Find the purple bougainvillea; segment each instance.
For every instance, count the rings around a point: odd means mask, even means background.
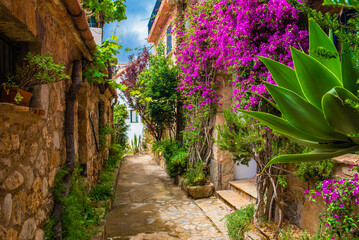
[[[178,22],[177,29],[177,35],[183,40],[177,47],[176,53],[178,57],[178,63],[182,70],[182,80],[178,88],[188,96],[196,96],[201,99],[198,102],[201,106],[218,103],[218,97],[215,90],[218,83],[214,81],[214,72],[222,71],[235,74],[232,83],[236,88],[233,96],[239,103],[237,107],[251,108],[257,105],[260,99],[257,94],[266,96],[267,92],[263,82],[274,83],[269,73],[264,65],[258,60],[257,56],[269,57],[292,67],[290,46],[297,48],[308,49],[308,32],[298,25],[299,12],[284,0],[231,0],[203,1],[189,0],[184,16],[185,22]],[[187,26],[185,31],[178,26]]]
[[[309,203],[315,202],[317,198],[322,198],[327,208],[326,212],[320,215],[320,221],[322,229],[327,235],[332,236],[332,239],[347,239],[346,237],[350,236],[350,229],[356,229],[359,225],[359,220],[353,210],[359,205],[359,184],[358,173],[354,172],[353,178],[335,179],[328,179],[318,183],[315,190],[305,190],[305,194],[309,194]],[[357,165],[351,165],[350,167],[351,171],[359,169]]]

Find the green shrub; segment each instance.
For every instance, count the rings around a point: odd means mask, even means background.
[[[253,219],[255,208],[254,204],[250,204],[250,205],[241,208],[225,216],[225,224],[228,230],[228,236],[234,240],[240,240],[244,239],[244,234],[245,232],[250,230],[250,225]]]
[[[110,182],[102,182],[102,183],[95,185],[92,189],[90,193],[90,198],[93,200],[97,201],[113,199],[114,197],[114,192],[113,194],[114,189],[113,188],[113,184]]]
[[[330,160],[326,160],[314,162],[305,162],[297,163],[296,165],[298,170],[294,173],[303,181],[310,181],[308,180],[321,181],[331,178],[333,175],[333,170],[337,164],[337,162],[333,160],[329,159]]]
[[[156,154],[160,154],[159,153],[158,151],[161,143],[161,141],[157,141],[153,142],[151,147],[151,151]]]
[[[102,147],[108,147],[107,138],[108,135],[111,134],[111,137],[115,132],[115,131],[111,125],[107,124],[103,125],[101,125],[99,129],[99,141]]]
[[[89,240],[96,231],[96,227],[99,222],[99,215],[89,198],[84,177],[81,176],[79,168],[77,166],[72,176],[71,184],[69,194],[67,198],[61,198],[61,195],[65,188],[62,180],[67,171],[66,169],[63,169],[58,172],[56,177],[54,186],[52,190],[54,195],[54,198],[61,201],[63,205],[62,228],[62,235],[63,239],[72,240]],[[49,221],[49,222],[45,228],[45,239],[55,239],[55,233],[53,229],[55,221],[54,217],[52,216]]]
[[[185,180],[185,185],[190,186],[201,186],[206,184],[207,180],[206,174],[204,173],[203,164],[200,160],[196,164],[196,168],[193,169],[193,168],[188,169],[186,173],[184,174]]]
[[[90,199],[96,201],[109,200],[114,198],[114,180],[115,182],[114,172],[116,169],[120,160],[122,160],[124,149],[118,146],[114,145],[110,148],[116,149],[116,151],[112,152],[107,160],[106,160],[103,172],[101,173],[99,181],[96,185],[92,187],[90,194]]]
[[[159,144],[158,142],[157,148],[157,152],[161,153],[163,157],[164,157],[166,161],[169,161],[170,159],[174,154],[181,146],[178,142],[174,140],[169,138],[162,139]]]
[[[300,235],[302,236],[298,236],[298,234],[293,234],[291,227],[289,224],[287,230],[285,230],[281,229],[279,233],[278,239],[283,240],[318,240],[320,239],[311,237],[307,231],[306,229],[304,232]]]
[[[126,146],[122,146],[118,144],[112,144],[110,147],[110,153],[108,159],[107,159],[105,164],[105,168],[109,168],[115,170],[113,169],[117,168],[119,161],[122,161],[126,151]]]
[[[166,166],[168,174],[172,177],[183,174],[185,170],[187,163],[187,149],[183,148],[182,144],[177,141],[170,138],[165,138],[165,139],[153,143],[152,148],[152,152],[156,153],[154,154],[162,155],[166,161]]]
[[[173,154],[167,162],[167,171],[170,176],[171,177],[175,177],[184,173],[187,163],[187,152],[185,149],[181,148],[174,152]]]
[[[129,116],[126,105],[122,104],[116,104],[114,108],[113,116],[114,122],[114,128],[115,132],[114,137],[116,143],[121,145],[122,146],[127,146],[124,148],[128,148],[128,141],[127,130],[129,129],[129,125],[126,124],[126,120]]]

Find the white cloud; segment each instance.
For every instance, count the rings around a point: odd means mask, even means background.
[[[121,26],[120,31],[123,36],[125,36],[128,34],[134,34],[137,36],[137,40],[134,40],[143,43],[147,37],[148,36],[147,21],[145,20],[143,15],[135,14],[136,15],[129,14],[127,20],[122,23]]]

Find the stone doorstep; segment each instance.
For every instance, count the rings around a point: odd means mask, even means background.
[[[216,192],[221,200],[234,210],[237,210],[244,206],[246,206],[250,204],[251,202],[246,199],[242,197],[237,193],[231,190],[220,190]]]
[[[230,189],[235,192],[239,194],[242,197],[253,203],[257,202],[256,201],[257,192],[255,183],[253,179],[241,179],[243,180],[231,181],[230,182]]]

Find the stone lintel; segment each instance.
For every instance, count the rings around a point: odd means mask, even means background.
[[[6,37],[14,41],[32,42],[36,42],[37,40],[35,35],[30,31],[29,31],[27,26],[16,17],[12,14],[11,10],[7,8],[10,5],[3,5],[2,0],[0,3],[0,32],[4,33]]]

